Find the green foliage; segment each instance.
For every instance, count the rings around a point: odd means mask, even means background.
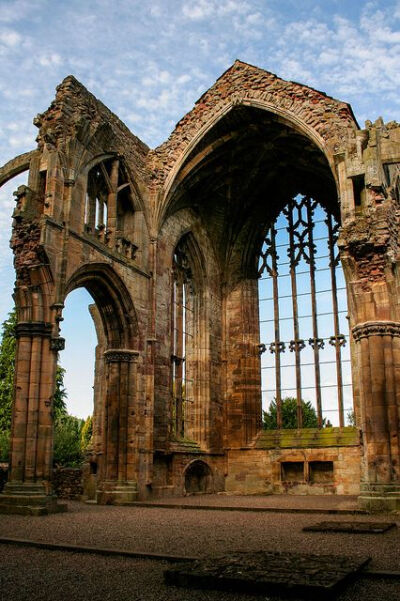
[[[14,379],[14,366],[16,346],[16,336],[15,332],[16,324],[16,312],[14,308],[2,325],[2,336],[0,346],[0,432],[4,433],[9,431],[11,427],[11,418],[12,406]]]
[[[356,421],[355,414],[354,410],[347,412],[347,417],[348,425],[354,427],[356,427]]]
[[[92,440],[93,428],[93,421],[91,416],[88,416],[83,425],[81,429],[80,437],[80,441],[81,449],[82,453],[85,453],[90,444]]]
[[[282,423],[282,428],[287,429],[297,429],[297,402],[296,398],[290,397],[286,397],[281,401]],[[310,401],[302,401],[303,428],[318,428],[318,421],[317,414]],[[277,429],[277,406],[275,398],[270,404],[268,411],[263,411],[263,429],[268,430]],[[325,425],[325,418],[323,421],[323,425]]]
[[[0,462],[8,462],[9,460],[10,435],[10,430],[0,430]]]
[[[54,453],[53,458],[54,464],[66,467],[78,467],[82,461],[82,454],[80,442],[81,440],[81,433],[84,421],[74,416],[65,414],[56,417],[55,421],[54,442]]]
[[[54,416],[56,419],[59,417],[67,414],[65,399],[67,398],[67,394],[66,390],[64,386],[64,380],[65,370],[58,363],[56,373],[56,387],[55,392],[53,396],[53,404]]]

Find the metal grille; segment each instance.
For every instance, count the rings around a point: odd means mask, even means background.
[[[267,407],[272,400],[276,401],[277,427],[282,428],[282,400],[288,396],[296,397],[297,417],[297,427],[303,427],[303,401],[310,401],[315,408],[319,427],[332,423],[345,426],[345,413],[352,412],[351,372],[348,339],[347,304],[344,280],[337,249],[338,225],[332,215],[328,213],[311,197],[296,196],[289,203],[267,231],[259,260],[259,283],[261,354],[263,407]],[[282,353],[287,354],[282,361]]]

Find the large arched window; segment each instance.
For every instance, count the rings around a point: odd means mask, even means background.
[[[282,418],[282,400],[289,398],[296,398],[297,416],[297,428],[303,427],[303,402],[310,402],[316,411],[318,427],[331,424],[343,426],[346,422],[346,416],[353,410],[346,289],[336,245],[338,226],[335,217],[310,197],[298,195],[290,201],[267,230],[259,260],[259,274],[260,340],[263,407],[268,410],[272,401],[276,404],[277,428],[285,427]]]
[[[194,334],[194,300],[193,277],[190,263],[188,247],[184,237],[176,247],[173,257],[173,280],[171,306],[172,310],[172,344],[171,361],[172,403],[172,423],[173,434],[178,438],[187,438],[191,430],[194,415],[189,406],[194,402],[193,376],[194,364],[193,358],[194,348],[193,342]]]
[[[87,234],[93,235],[96,239],[130,259],[134,259],[138,247],[133,243],[134,227],[134,205],[132,195],[132,188],[126,171],[120,159],[112,158],[98,163],[88,172],[84,220],[84,229]]]

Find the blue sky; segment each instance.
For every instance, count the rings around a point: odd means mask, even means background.
[[[400,117],[398,88],[400,65],[400,0],[365,2],[351,0],[196,0],[118,0],[0,0],[0,164],[35,146],[36,129],[32,124],[32,117],[45,110],[53,98],[55,86],[71,72],[125,122],[135,134],[153,148],[166,139],[176,123],[218,76],[238,58],[276,73],[281,77],[310,85],[342,100],[350,102],[361,127],[366,119],[374,120],[381,114],[386,122]],[[13,204],[12,193],[21,179],[0,188],[0,321],[4,319],[12,304],[11,294],[13,285],[12,257],[8,248]],[[71,331],[81,331],[84,299],[75,298]],[[74,382],[67,380],[70,397],[87,396],[91,393],[74,392]],[[75,376],[82,382],[82,373]]]

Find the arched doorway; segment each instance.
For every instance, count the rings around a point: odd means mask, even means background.
[[[185,470],[184,475],[184,491],[186,495],[197,494],[214,493],[213,478],[211,469],[205,461],[196,460],[191,462]]]

